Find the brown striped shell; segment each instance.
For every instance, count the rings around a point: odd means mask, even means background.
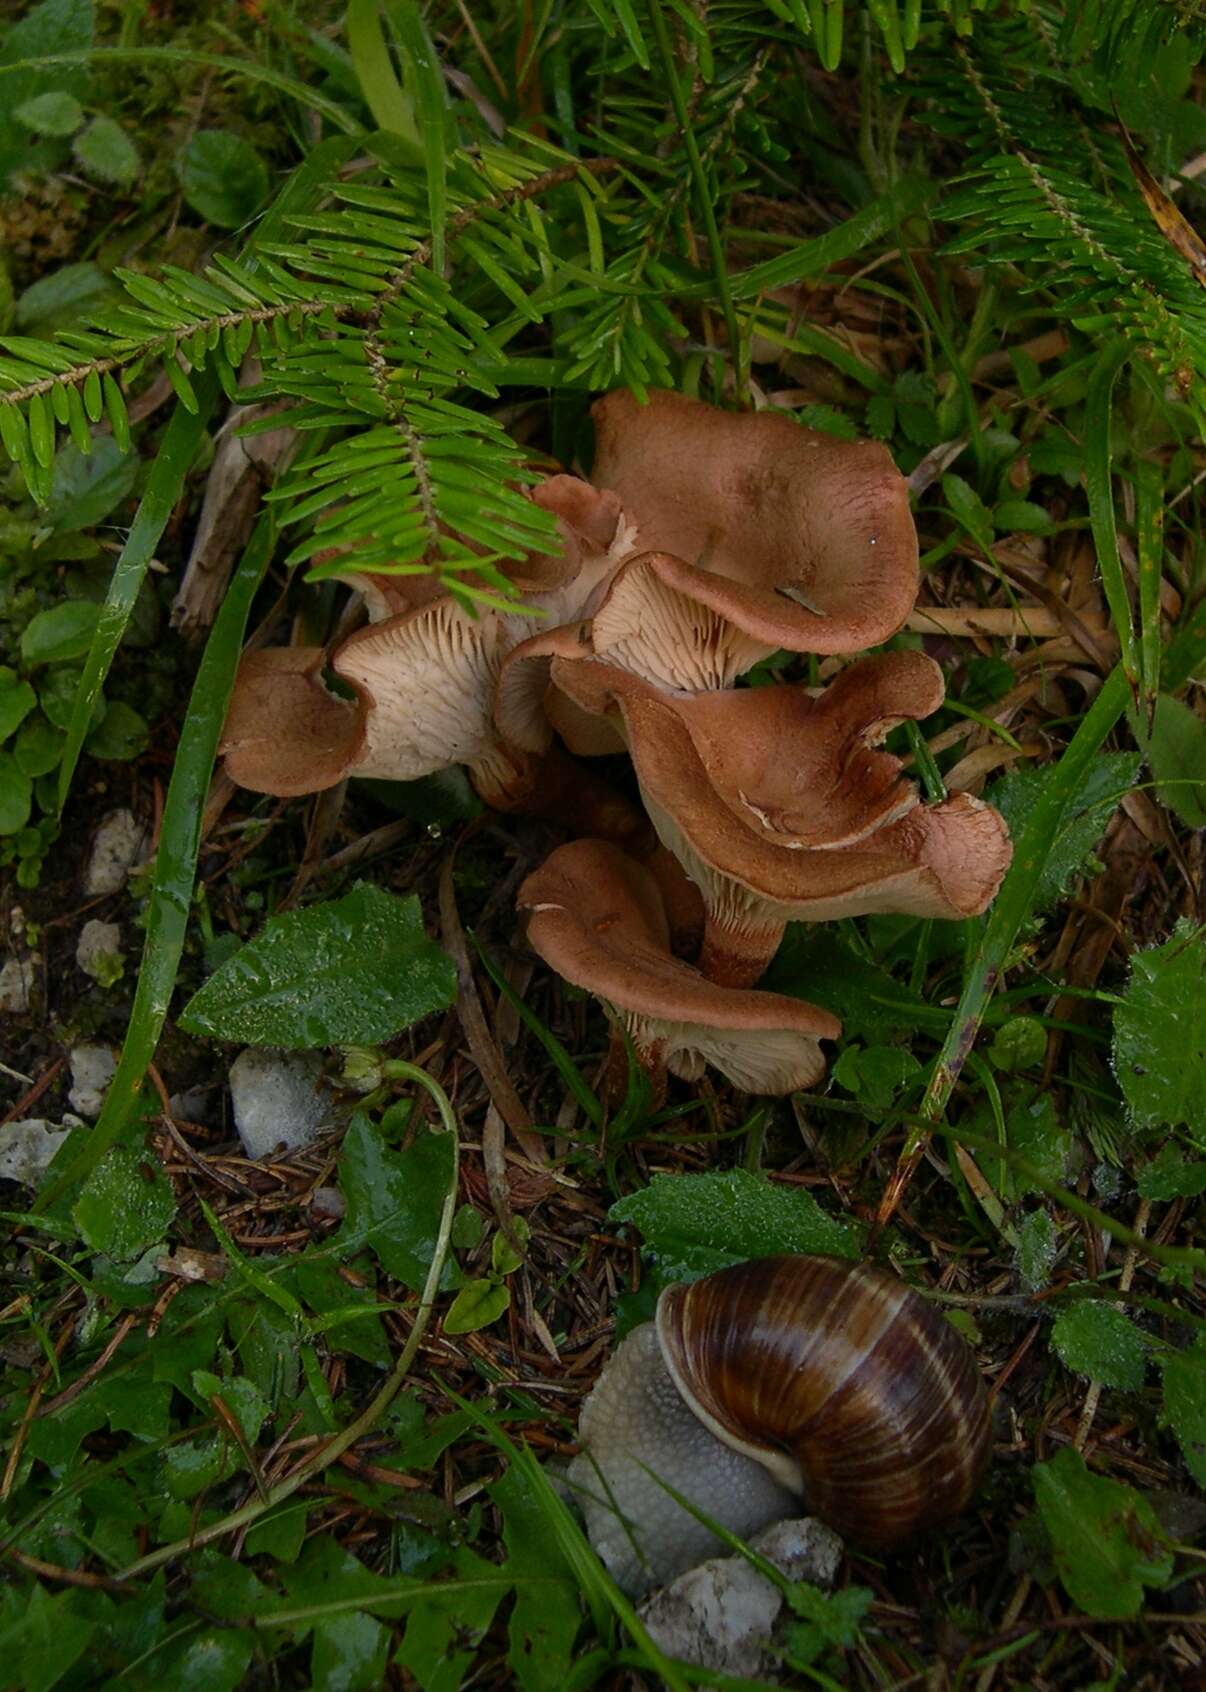
[[[886,1549],[961,1512],[973,1498],[990,1456],[988,1399],[972,1351],[941,1314],[894,1276],[871,1266],[825,1256],[778,1256],[745,1262],[687,1285],[669,1286],[658,1299],[657,1326],[662,1355],[683,1399],[723,1443],[758,1459],[782,1483],[803,1494],[810,1509],[846,1537],[867,1548]]]

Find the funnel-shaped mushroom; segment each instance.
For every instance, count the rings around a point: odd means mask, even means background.
[[[715,980],[738,986],[754,982],[771,957],[787,920],[826,920],[881,912],[961,919],[987,907],[1011,858],[1005,827],[997,812],[965,794],[936,806],[920,806],[910,787],[898,780],[898,761],[866,747],[867,734],[881,731],[885,720],[932,710],[936,682],[927,660],[893,653],[853,666],[818,703],[789,687],[686,697],[664,694],[596,660],[553,661],[553,681],[586,709],[615,712],[624,722],[645,805],[661,840],[700,888],[708,915],[700,967]]]
[[[902,778],[900,760],[874,748],[899,721],[928,717],[942,702],[944,690],[940,668],[923,654],[906,651],[876,655],[849,666],[816,698],[802,684],[690,694],[663,692],[639,677],[599,662],[558,662],[554,669],[557,685],[584,713],[619,713],[639,776],[656,749],[649,744],[664,736],[666,712],[675,714],[716,794],[743,824],[791,848],[830,848],[854,844],[904,814],[918,802],[914,786]]]
[[[578,840],[558,849],[519,889],[518,907],[528,913],[528,942],[560,975],[603,1000],[623,1022],[642,1061],[655,1073],[663,1067],[687,1079],[697,1078],[707,1062],[743,1091],[780,1094],[815,1084],[825,1069],[817,1041],[840,1035],[841,1023],[826,1011],[786,996],[718,986],[672,955],[666,917],[656,883],[650,873],[616,848],[597,840]]]
[[[783,413],[730,414],[673,392],[656,392],[645,406],[620,390],[595,403],[596,457],[591,480],[618,493],[626,516],[636,524],[636,546],[682,561],[679,581],[662,565],[663,586],[691,596],[767,647],[824,653],[850,652],[876,645],[900,628],[913,605],[918,583],[917,541],[905,484],[885,448],[874,442],[847,442],[799,426]],[[700,585],[689,572],[692,565],[706,577]]]
[[[258,653],[245,658],[236,685],[224,743],[232,778],[261,791],[291,795],[327,788],[348,774],[409,781],[455,763],[465,763],[482,798],[501,809],[529,809],[565,821],[585,818],[593,830],[635,844],[648,828],[630,805],[598,779],[577,771],[548,741],[533,751],[497,730],[494,718],[495,689],[505,653],[531,633],[536,620],[522,610],[470,613],[447,593],[361,629],[343,642],[331,659],[330,668],[355,691],[355,701],[340,700],[323,685],[323,653],[290,648],[285,655]],[[556,624],[587,612],[609,578],[626,543],[617,500],[574,478],[557,476],[535,490],[533,497],[558,512],[566,552],[559,558],[528,557],[517,569],[529,590],[523,604]],[[425,578],[410,577],[408,591]]]

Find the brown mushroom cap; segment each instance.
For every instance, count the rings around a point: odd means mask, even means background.
[[[639,1051],[663,1057],[674,1072],[694,1077],[708,1061],[745,1091],[784,1092],[812,1085],[825,1070],[817,1040],[840,1035],[841,1023],[826,1011],[780,995],[718,987],[671,953],[668,925],[656,882],[648,872],[616,848],[596,840],[578,840],[558,849],[519,889],[518,907],[528,913],[528,939],[534,950],[564,978],[598,996],[622,1013]]]
[[[943,680],[939,667],[923,654],[906,651],[876,655],[847,667],[817,699],[801,684],[685,695],[665,693],[636,676],[597,662],[559,662],[555,667],[556,685],[586,711],[620,711],[638,775],[658,750],[647,743],[664,737],[667,710],[679,719],[716,794],[741,823],[789,847],[833,848],[853,844],[908,811],[918,801],[914,786],[902,778],[900,760],[873,747],[899,720],[927,717],[943,701]]]
[[[884,447],[875,442],[846,442],[799,426],[783,413],[730,414],[674,392],[654,392],[643,407],[626,391],[616,391],[595,404],[596,450],[592,481],[619,494],[626,516],[636,523],[639,548],[671,555],[684,562],[680,591],[686,591],[692,564],[709,578],[701,602],[770,647],[822,653],[849,652],[878,644],[900,628],[913,605],[918,583],[917,536],[908,505],[908,488]]]
[[[233,781],[254,791],[288,798],[332,787],[353,769],[362,755],[365,738],[365,702],[344,699],[329,690],[321,680],[327,654],[320,648],[291,647],[247,652],[241,660],[220,747],[226,758],[226,770]]]

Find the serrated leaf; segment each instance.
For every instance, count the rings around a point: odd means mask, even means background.
[[[488,1490],[502,1516],[504,1542],[509,1556],[503,1571],[516,1580],[515,1597],[508,1624],[508,1666],[522,1692],[560,1692],[570,1669],[573,1647],[583,1618],[579,1586],[525,1472],[513,1465]]]
[[[1032,1472],[1036,1500],[1050,1539],[1060,1579],[1073,1601],[1088,1614],[1102,1619],[1124,1619],[1136,1615],[1142,1607],[1145,1585],[1161,1585],[1172,1573],[1173,1561],[1151,1507],[1132,1487],[1089,1472],[1080,1454],[1068,1446],[1049,1461],[1035,1466]]]
[[[1100,839],[1121,798],[1137,778],[1141,759],[1135,753],[1109,753],[1096,756],[1064,815],[1063,823],[1040,875],[1031,910],[1033,916],[1047,908],[1063,894],[1074,876],[1082,871],[1089,855]],[[989,788],[984,798],[1002,813],[1015,841],[1021,838],[1023,826],[1046,789],[1060,780],[1060,764],[1014,771]]]
[[[1206,938],[1183,918],[1167,943],[1133,954],[1129,982],[1122,1002],[1115,1007],[1113,1061],[1118,1082],[1134,1120],[1142,1127],[1187,1125],[1194,1132],[1206,1132]]]
[[[340,1044],[378,1044],[423,1017],[450,1005],[456,992],[455,968],[445,953],[425,936],[418,897],[399,898],[362,882],[341,899],[269,919],[264,931],[218,970],[190,1001],[179,1021],[187,1031],[224,1039],[292,1049]]]
[[[172,1187],[152,1154],[127,1146],[114,1146],[102,1158],[88,1178],[71,1212],[87,1245],[121,1262],[130,1261],[147,1247],[162,1239],[176,1208]]]
[[[1206,1351],[1200,1339],[1192,1348],[1167,1357],[1163,1365],[1163,1416],[1176,1436],[1191,1472],[1199,1486],[1206,1487]]]
[[[749,1258],[783,1252],[826,1253],[854,1259],[859,1249],[853,1228],[827,1213],[806,1190],[773,1184],[764,1176],[740,1169],[693,1175],[655,1174],[648,1187],[613,1204],[608,1214],[612,1221],[631,1223],[640,1229],[647,1248],[668,1276],[690,1278]]]
[[[1057,1317],[1052,1330],[1052,1347],[1067,1367],[1108,1387],[1124,1390],[1136,1390],[1141,1387],[1146,1373],[1147,1343],[1144,1335],[1121,1310],[1106,1301],[1084,1298],[1071,1305]]]
[[[443,1319],[443,1332],[455,1335],[473,1332],[487,1326],[503,1315],[510,1306],[511,1296],[508,1286],[491,1280],[474,1280],[466,1283],[457,1294]]]
[[[1137,1179],[1137,1190],[1142,1198],[1159,1202],[1164,1202],[1180,1197],[1197,1197],[1206,1190],[1206,1161],[1187,1161],[1176,1145],[1170,1141],[1163,1146],[1154,1159],[1140,1170]]]

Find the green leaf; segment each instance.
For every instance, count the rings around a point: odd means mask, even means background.
[[[1152,1201],[1164,1202],[1180,1197],[1196,1197],[1206,1190],[1206,1161],[1187,1161],[1175,1143],[1170,1141],[1163,1145],[1155,1157],[1138,1174],[1137,1189],[1141,1197]]]
[[[788,1625],[785,1638],[788,1650],[796,1665],[807,1666],[831,1648],[848,1649],[858,1644],[862,1623],[875,1595],[869,1588],[851,1586],[830,1594],[806,1581],[793,1582],[787,1592],[788,1606],[798,1620]]]
[[[1002,1184],[1002,1197],[1012,1201],[1044,1188],[1039,1183],[1060,1184],[1065,1180],[1073,1148],[1072,1133],[1061,1123],[1050,1094],[1043,1092],[1036,1097],[1012,1104],[1006,1114],[1006,1138],[1008,1146],[1034,1169],[1034,1178],[1019,1168],[1006,1167]]]
[[[190,1001],[179,1021],[187,1031],[224,1039],[296,1049],[337,1044],[378,1044],[423,1017],[448,1006],[456,995],[455,969],[447,955],[425,936],[418,897],[399,898],[362,882],[340,900],[269,919],[264,931],[218,970]]]
[[[394,72],[379,18],[379,0],[349,0],[347,15],[347,37],[355,74],[365,101],[376,124],[381,130],[394,133],[417,145],[419,137],[412,101],[405,95]]]
[[[247,141],[227,131],[201,130],[193,136],[180,155],[178,169],[184,198],[192,210],[208,222],[222,228],[235,229],[248,222],[260,209],[268,195],[269,183],[267,168],[257,152]]]
[[[0,836],[8,836],[19,832],[28,823],[32,807],[32,784],[30,778],[19,768],[14,756],[0,748]]]
[[[431,266],[437,275],[443,273],[447,211],[448,133],[448,111],[443,69],[416,0],[384,0],[386,15],[405,62],[407,86],[414,98],[420,143],[423,151],[432,248]]]
[[[139,171],[139,155],[136,147],[122,126],[110,117],[102,115],[93,119],[75,138],[72,149],[77,161],[87,174],[105,184],[122,190],[132,184]]]
[[[49,91],[25,101],[13,110],[13,116],[17,122],[30,131],[48,136],[59,137],[71,136],[80,126],[84,117],[83,107],[71,94],[60,91]]]
[[[1047,1032],[1041,1023],[1034,1017],[1021,1016],[1008,1019],[997,1031],[988,1052],[989,1058],[997,1069],[1011,1073],[1035,1067],[1043,1061],[1047,1047]]]
[[[206,1627],[155,1652],[154,1667],[159,1685],[172,1687],[173,1692],[234,1692],[246,1683],[246,1676],[255,1646],[255,1635],[248,1629]]]
[[[13,735],[37,702],[33,689],[8,666],[0,666],[0,742]]]
[[[491,1244],[491,1261],[494,1274],[504,1276],[514,1273],[523,1263],[523,1256],[515,1249],[506,1235],[500,1231],[495,1234]],[[526,1246],[530,1237],[530,1228],[524,1217],[512,1217],[512,1231],[520,1246]]]
[[[1058,1252],[1058,1237],[1053,1219],[1046,1209],[1038,1209],[1027,1214],[1018,1229],[1019,1241],[1018,1263],[1020,1275],[1027,1289],[1032,1292],[1041,1290],[1048,1285]]]
[[[0,42],[0,68],[15,67],[0,78],[0,185],[18,168],[29,168],[30,136],[15,120],[15,110],[45,92],[68,92],[83,97],[89,84],[89,65],[84,56],[77,65],[15,69],[24,62],[91,47],[93,32],[93,0],[42,0],[23,17],[5,28]]]
[[[21,638],[21,655],[27,664],[57,664],[75,659],[87,652],[100,614],[100,607],[91,601],[68,600],[37,613],[26,626]]]
[[[121,1262],[129,1261],[163,1238],[176,1209],[172,1187],[152,1154],[126,1146],[115,1146],[105,1153],[88,1178],[71,1212],[87,1245]]]
[[[338,1175],[348,1210],[332,1243],[334,1250],[347,1257],[371,1248],[384,1269],[412,1290],[421,1290],[434,1253],[440,1211],[451,1179],[453,1150],[449,1136],[422,1130],[404,1152],[391,1148],[366,1115],[360,1111],[352,1118],[341,1151]]]
[[[144,718],[132,707],[119,700],[108,705],[101,721],[84,742],[90,756],[105,760],[126,762],[140,756],[149,744],[150,730]]]
[[[452,1581],[431,1583],[422,1590],[421,1600],[410,1614],[404,1638],[394,1661],[411,1672],[425,1692],[460,1692],[476,1652],[508,1587],[506,1575],[464,1546],[455,1553]]]
[[[61,732],[40,717],[23,724],[13,745],[13,757],[18,769],[27,777],[34,778],[47,774],[58,765],[65,739]]]
[[[97,1624],[79,1613],[79,1594],[69,1590],[51,1596],[44,1586],[34,1585],[30,1590],[21,1615],[0,1630],[0,1652],[4,1661],[20,1666],[20,1685],[23,1692],[47,1692],[60,1683],[87,1648]]]
[[[786,937],[760,986],[767,990],[802,998],[832,1012],[842,1020],[845,1036],[883,1045],[886,1037],[902,1031],[914,1035],[919,1028],[942,1034],[950,1022],[950,1012],[928,1005],[920,996],[859,954],[831,927],[813,924],[789,924]]]
[[[992,516],[976,492],[965,479],[953,473],[948,473],[942,477],[942,490],[948,506],[963,527],[984,551],[991,552],[993,533]]]
[[[1192,1348],[1168,1356],[1163,1365],[1163,1417],[1175,1434],[1193,1476],[1199,1486],[1206,1487],[1206,1351],[1200,1338]]]
[[[78,531],[99,524],[119,507],[132,492],[138,473],[137,460],[121,451],[111,436],[97,436],[90,453],[84,455],[73,445],[65,446],[56,457],[47,510],[48,521],[57,533]]]
[[[503,1571],[515,1579],[516,1591],[508,1626],[508,1667],[522,1692],[561,1692],[570,1669],[575,1640],[583,1622],[580,1591],[554,1529],[525,1473],[514,1464],[488,1490],[502,1517],[504,1542],[509,1556]]]
[[[914,1081],[921,1073],[922,1066],[912,1054],[903,1047],[891,1046],[870,1046],[864,1049],[856,1043],[845,1047],[833,1067],[833,1079],[867,1106],[870,1111],[878,1113],[888,1109],[899,1091]]]
[[[1072,1600],[1087,1614],[1105,1620],[1121,1620],[1136,1615],[1143,1605],[1143,1585],[1160,1585],[1170,1577],[1174,1564],[1173,1555],[1164,1549],[1163,1536],[1151,1506],[1130,1486],[1090,1473],[1078,1451],[1066,1446],[1050,1461],[1036,1465],[1031,1473],[1039,1510],[1050,1537],[1060,1579]]]
[[[1050,906],[1066,891],[1074,876],[1081,872],[1124,793],[1133,785],[1139,772],[1140,757],[1130,753],[1111,753],[1095,756],[1086,767],[1059,818],[1057,830],[1047,843],[1047,856],[1041,870],[1030,911],[1034,915]],[[1062,763],[1051,766],[1013,771],[993,786],[984,797],[1004,815],[1015,843],[1022,839],[1025,826],[1037,805],[1063,788]],[[1021,861],[1015,856],[1014,874]]]
[[[1116,1076],[1134,1120],[1142,1128],[1185,1125],[1198,1134],[1206,1130],[1206,938],[1185,919],[1180,920],[1170,941],[1132,956],[1130,977],[1123,1001],[1115,1007],[1113,1059]]]
[[[492,1280],[474,1280],[466,1283],[457,1294],[443,1319],[442,1327],[445,1333],[457,1335],[476,1331],[499,1319],[510,1306],[511,1296],[508,1286]]]
[[[1206,827],[1206,724],[1189,706],[1167,694],[1157,697],[1150,734],[1136,712],[1131,713],[1132,726],[1147,756],[1161,802],[1175,813],[1189,828]]]
[[[362,1612],[320,1619],[314,1626],[309,1676],[312,1686],[338,1692],[376,1692],[387,1683],[386,1666],[391,1637],[390,1630],[375,1618]]]
[[[1136,1390],[1141,1387],[1146,1373],[1147,1345],[1145,1336],[1118,1307],[1105,1301],[1085,1298],[1073,1303],[1059,1314],[1052,1329],[1052,1346],[1065,1366],[1108,1387],[1124,1390]]]
[[[827,1253],[853,1259],[859,1253],[855,1233],[848,1225],[825,1212],[807,1190],[773,1184],[765,1177],[742,1169],[693,1175],[655,1174],[648,1187],[613,1204],[608,1214],[612,1221],[630,1223],[640,1229],[647,1248],[668,1276],[690,1278],[746,1259],[780,1252]]]
[[[74,324],[113,295],[114,287],[108,276],[93,262],[82,262],[62,266],[25,289],[16,304],[15,323],[21,331],[45,334],[54,329]]]

